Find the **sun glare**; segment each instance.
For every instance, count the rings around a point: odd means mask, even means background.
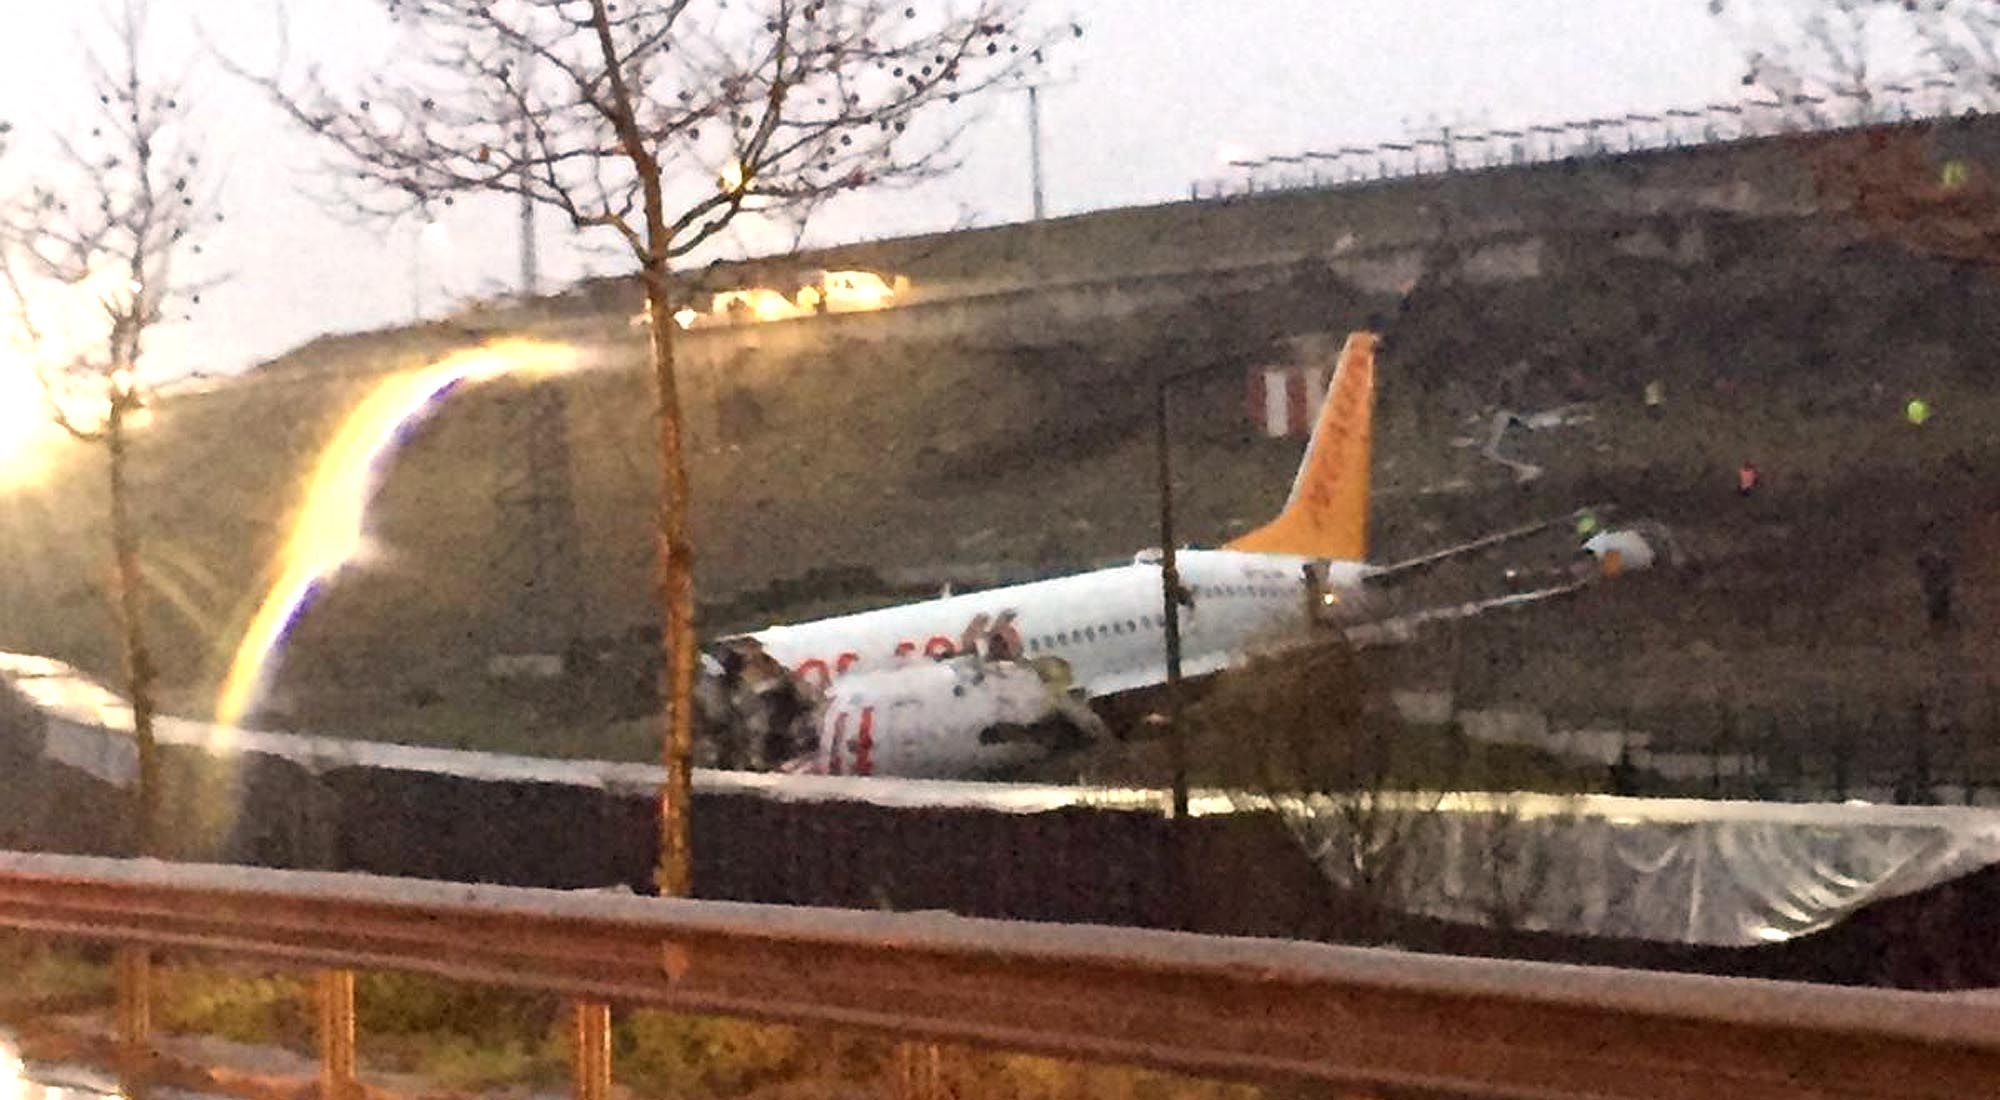
[[[0,359],[0,492],[39,483],[47,473],[51,447],[57,430],[50,420],[37,378],[31,366],[18,359]]]
[[[239,724],[265,689],[269,665],[294,621],[324,583],[364,553],[369,506],[407,429],[431,413],[456,386],[508,376],[533,378],[566,372],[578,366],[579,354],[570,346],[518,340],[495,343],[455,354],[426,367],[384,379],[346,416],[329,445],[320,453],[278,559],[279,574],[242,638],[216,704],[216,722],[227,727]]]
[[[55,424],[37,366],[63,372],[101,352],[106,333],[106,307],[131,293],[129,275],[113,267],[96,269],[80,283],[69,284],[47,280],[23,284],[24,301],[0,317],[0,492],[38,484],[47,476],[65,432]],[[102,426],[109,406],[108,395],[81,387],[63,387],[57,395],[67,419],[85,432]],[[125,385],[137,384],[128,376]]]

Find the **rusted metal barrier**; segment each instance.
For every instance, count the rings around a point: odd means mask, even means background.
[[[871,1029],[911,1044],[953,1042],[1255,1080],[1314,1080],[1412,1096],[1732,1099],[1987,1096],[2000,1078],[2000,1004],[1979,999],[1473,959],[1097,927],[1039,925],[934,915],[836,911],[477,886],[372,877],[0,853],[0,926],[153,949],[196,949],[302,967],[406,971],[575,999],[576,1092],[593,1100],[609,1085],[608,1004],[642,1005],[814,1026]],[[330,1026],[351,1026],[351,1001],[321,1008]],[[329,977],[319,985],[323,997],[351,996],[351,985]],[[352,1057],[336,1035],[322,1040],[330,1061]],[[329,1068],[329,1092],[344,1089],[352,1067]]]
[[[320,1064],[319,1088],[322,1100],[345,1100],[357,1094],[357,1048],[355,1002],[355,973],[351,970],[322,970],[316,976],[315,988]]]

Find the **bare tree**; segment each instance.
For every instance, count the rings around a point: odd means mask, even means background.
[[[1851,126],[1860,128],[1817,137],[1799,147],[1823,211],[1840,215],[1851,238],[1887,240],[1918,253],[1969,267],[1990,267],[2000,260],[2000,210],[1994,180],[1975,165],[1937,154],[1930,141],[1932,127],[1885,127],[1914,115],[1949,116],[1959,107],[1991,108],[2000,98],[2000,7],[1967,0],[1711,0],[1714,13],[1764,15],[1743,81],[1769,90],[1789,115],[1816,127]]]
[[[4,278],[17,333],[34,359],[51,418],[76,439],[106,447],[116,616],[121,628],[125,684],[132,704],[139,773],[133,813],[138,850],[151,855],[157,849],[160,777],[154,734],[156,672],[142,620],[147,597],[129,478],[130,430],[147,403],[141,380],[149,332],[200,293],[179,268],[184,255],[201,251],[195,237],[208,217],[197,180],[199,140],[189,131],[181,81],[155,78],[144,59],[148,12],[145,0],[126,0],[106,12],[106,30],[114,52],[90,58],[88,71],[98,108],[87,133],[56,136],[59,168],[0,216],[0,278]],[[48,301],[86,296],[98,306],[91,322],[49,317]]]
[[[690,890],[689,808],[696,648],[688,487],[675,363],[675,263],[706,245],[744,212],[799,211],[847,191],[912,183],[950,168],[954,105],[1036,63],[1047,36],[1025,24],[1027,0],[674,0],[622,4],[607,0],[380,0],[382,9],[407,32],[410,46],[389,69],[342,91],[314,72],[247,75],[296,121],[323,140],[343,169],[342,199],[366,214],[390,218],[471,192],[514,194],[559,210],[576,230],[608,233],[637,267],[649,312],[661,468],[657,519],[658,573],[665,628],[662,829],[658,885],[668,895]]]
[[[1201,768],[1200,781],[1247,794],[1250,805],[1270,806],[1332,883],[1360,903],[1347,910],[1347,934],[1366,942],[1384,939],[1403,904],[1422,825],[1456,783],[1458,762],[1420,749],[1386,710],[1380,667],[1370,667],[1367,655],[1338,636],[1254,661],[1219,678],[1188,716]]]
[[[1780,108],[1792,117],[1820,127],[1877,123],[1912,114],[1948,114],[1958,107],[1990,108],[2000,97],[2000,10],[1983,0],[1711,0],[1710,11],[1719,17],[1743,20],[1747,52],[1744,85],[1762,87],[1776,96]]]

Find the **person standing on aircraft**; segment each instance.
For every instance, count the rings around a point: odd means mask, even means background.
[[[1746,461],[1740,467],[1738,473],[1738,490],[1739,496],[1747,498],[1753,494],[1759,484],[1761,477],[1760,471],[1754,463]]]
[[[991,618],[987,613],[981,612],[970,621],[961,633],[956,646],[951,653],[942,655],[946,657],[963,654],[983,654],[986,648],[985,640],[990,631]]]
[[[986,635],[986,656],[989,661],[1008,661],[1017,660],[1022,656],[1017,644],[1017,633],[1013,625],[1016,615],[1015,611],[1007,610],[1002,612],[995,620]]]

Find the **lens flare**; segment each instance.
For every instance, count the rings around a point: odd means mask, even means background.
[[[270,662],[297,618],[322,585],[364,551],[367,513],[391,458],[411,427],[428,415],[456,386],[508,376],[536,378],[574,370],[580,355],[570,346],[513,339],[457,353],[428,366],[383,380],[347,417],[319,457],[279,560],[279,574],[244,634],[216,703],[216,722],[227,727],[239,724],[265,689]]]
[[[112,315],[130,310],[132,289],[129,272],[113,265],[95,269],[79,282],[24,279],[13,288],[21,294],[11,309],[0,313],[0,493],[45,483],[57,464],[67,434],[55,423],[55,410],[80,431],[93,432],[103,427],[110,407],[105,378],[94,365],[104,360]],[[124,370],[118,383],[129,393],[145,381]],[[148,334],[150,343],[175,326],[162,325]],[[137,429],[150,414],[140,408],[141,417],[127,423]],[[158,356],[149,354],[147,365],[157,365]]]
[[[51,422],[39,381],[30,364],[17,360],[0,360],[0,491],[34,485],[42,481],[49,469],[51,449],[59,430]]]

